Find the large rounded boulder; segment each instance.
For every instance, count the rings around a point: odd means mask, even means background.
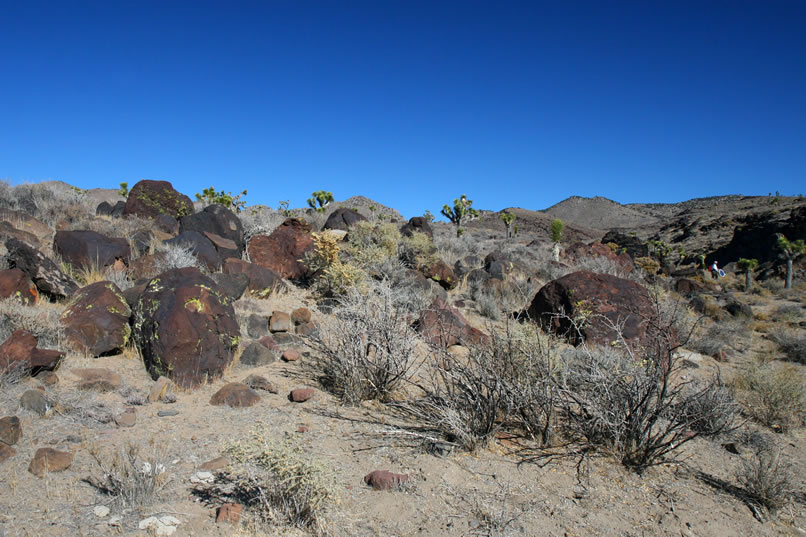
[[[65,328],[65,335],[68,342],[73,348],[95,356],[112,354],[121,350],[129,340],[131,332],[129,324],[131,309],[118,287],[113,282],[101,281],[79,289],[60,316],[60,320]]]
[[[205,207],[202,211],[181,218],[179,224],[179,232],[196,231],[210,238],[210,235],[221,237],[232,241],[238,253],[232,257],[239,257],[245,246],[243,226],[240,220],[231,210],[220,204],[215,204]]]
[[[170,182],[166,181],[142,180],[135,184],[129,193],[123,212],[124,215],[135,215],[145,218],[153,219],[161,215],[167,215],[175,219],[192,214],[194,210],[193,203],[189,197],[176,191]]]
[[[572,343],[577,344],[584,340],[589,343],[607,345],[620,341],[616,327],[620,327],[622,337],[632,344],[645,344],[649,343],[648,321],[653,315],[652,301],[646,289],[635,282],[607,274],[579,271],[564,276],[548,283],[539,290],[528,309],[528,314],[545,328],[566,335]]]
[[[5,243],[7,254],[6,258],[10,268],[17,268],[27,275],[33,282],[40,293],[59,299],[70,297],[78,288],[77,284],[68,276],[50,259],[37,250],[25,243],[14,238],[8,238]]]
[[[155,380],[162,375],[170,378],[179,385],[185,387],[196,387],[212,379],[220,377],[233,358],[234,351],[238,344],[240,331],[233,308],[227,299],[215,290],[215,282],[194,267],[166,271],[150,281],[141,295],[134,310],[133,335],[149,372]]]
[[[78,231],[59,231],[54,235],[53,249],[65,261],[77,268],[102,267],[113,265],[119,259],[128,265],[131,255],[128,239],[108,237],[92,230],[80,230]]]
[[[279,273],[283,278],[292,279],[301,279],[309,272],[302,260],[306,252],[313,249],[313,241],[310,224],[303,220],[295,218],[289,218],[268,236],[260,235],[253,237],[248,246],[249,257],[252,262]]]
[[[329,229],[347,231],[350,227],[359,222],[368,220],[362,215],[353,209],[343,208],[338,208],[330,214],[322,229]]]

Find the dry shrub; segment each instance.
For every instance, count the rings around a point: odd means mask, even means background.
[[[202,268],[194,252],[194,248],[190,245],[184,244],[162,244],[160,250],[160,255],[156,258],[155,268],[158,274],[176,268],[196,267]]]
[[[248,243],[251,238],[257,235],[269,235],[287,219],[283,212],[261,205],[257,205],[245,209],[238,215],[242,223],[244,230],[244,239]]]
[[[350,227],[347,237],[347,242],[342,250],[351,263],[365,270],[372,270],[379,264],[389,258],[397,255],[398,247],[401,238],[400,233],[396,225],[389,223],[375,225],[367,221],[360,221]]]
[[[24,305],[14,298],[0,299],[0,343],[4,342],[15,330],[22,329],[28,331],[37,338],[38,346],[42,348],[62,349],[64,336],[64,330],[59,318],[63,307],[57,304],[40,303],[32,306]]]
[[[736,350],[745,349],[752,333],[750,321],[742,319],[734,319],[730,318],[722,321],[713,321],[699,327],[689,347],[699,353],[710,356],[716,356],[722,349],[729,348]]]
[[[266,424],[261,424],[249,432],[246,437],[229,443],[224,450],[238,466],[231,478],[235,485],[234,495],[265,522],[283,520],[292,525],[311,529],[317,532],[324,531],[324,515],[337,502],[339,487],[331,464],[305,452],[303,446],[297,443],[274,440],[277,432]]]
[[[770,332],[770,339],[776,343],[785,354],[785,360],[806,365],[806,330],[800,329],[794,329],[780,328]]]
[[[440,259],[433,241],[429,235],[418,232],[414,232],[409,236],[404,237],[400,240],[398,254],[401,261],[408,267],[416,269],[423,266],[429,266],[435,263]]]
[[[314,249],[305,254],[304,262],[311,272],[316,275],[313,285],[313,289],[316,294],[323,297],[335,297],[343,295],[352,289],[362,287],[368,277],[364,270],[350,262],[346,262],[342,259],[340,241],[338,237],[325,231],[320,233],[313,233]]]
[[[796,492],[795,482],[790,463],[782,459],[782,454],[780,450],[769,448],[756,451],[753,456],[742,460],[742,464],[736,474],[738,482],[753,502],[772,513],[784,506],[793,498]]]
[[[316,352],[311,364],[322,385],[335,394],[346,404],[356,404],[362,400],[375,399],[388,402],[393,395],[415,372],[417,365],[414,357],[418,339],[411,327],[411,296],[402,288],[394,288],[386,281],[376,282],[370,279],[365,290],[350,288],[339,300],[339,304],[319,331],[308,340]]]
[[[3,181],[0,193],[0,207],[22,211],[36,218],[53,227],[58,223],[64,224],[68,227],[75,225],[84,225],[95,216],[95,204],[85,194],[81,189],[41,184],[24,184],[12,187]]]
[[[166,467],[167,459],[152,443],[147,453],[143,453],[143,448],[136,443],[130,442],[123,448],[105,454],[98,444],[90,444],[87,449],[101,472],[101,476],[93,475],[86,480],[102,493],[111,497],[117,509],[135,509],[140,510],[155,503],[170,480]]]
[[[749,415],[764,425],[785,430],[799,422],[801,414],[806,410],[806,380],[797,365],[762,364],[754,364],[740,371],[734,382],[739,397]]]

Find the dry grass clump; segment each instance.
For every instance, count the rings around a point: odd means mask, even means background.
[[[786,430],[800,422],[801,416],[806,410],[806,380],[797,366],[771,363],[756,363],[740,371],[734,381],[735,388],[747,414],[766,426]]]
[[[15,331],[19,329],[26,330],[36,337],[39,348],[46,348],[61,349],[64,341],[64,330],[59,318],[63,307],[57,304],[42,303],[31,306],[24,305],[12,297],[0,300],[0,343],[4,341]]]
[[[202,268],[202,264],[198,261],[192,246],[185,244],[162,244],[160,248],[160,255],[156,258],[155,268],[157,273],[161,273],[171,269],[191,267]]]
[[[741,349],[746,347],[752,331],[749,320],[728,318],[721,321],[710,321],[705,325],[698,328],[693,339],[688,345],[693,350],[702,354],[715,357],[722,350],[726,348]]]
[[[414,232],[410,236],[404,237],[400,240],[398,254],[401,261],[407,266],[415,269],[425,266],[429,266],[435,263],[440,259],[433,241],[426,233]]]
[[[415,352],[418,340],[411,327],[411,296],[402,288],[393,288],[387,281],[377,282],[370,280],[365,290],[350,288],[346,290],[325,326],[308,340],[316,352],[311,364],[321,384],[347,404],[356,404],[363,400],[373,399],[388,401],[414,373],[417,367]]]
[[[771,340],[777,344],[785,354],[785,360],[806,365],[806,330],[802,329],[797,329],[779,328],[772,331],[769,335]]]
[[[105,454],[99,445],[91,444],[86,448],[101,471],[101,476],[92,475],[86,481],[110,498],[117,509],[135,509],[140,510],[157,502],[171,478],[166,468],[167,459],[161,451],[152,444],[147,453],[137,443],[129,442],[125,447]]]
[[[74,187],[58,188],[52,185],[38,184],[24,184],[12,187],[5,181],[0,181],[0,207],[24,212],[38,219],[52,227],[59,222],[69,226],[78,224],[83,225],[95,216],[95,206],[91,199],[86,196],[82,190]]]
[[[749,496],[752,501],[769,512],[773,513],[790,502],[796,493],[795,480],[789,463],[782,459],[782,454],[779,450],[769,448],[756,451],[753,456],[742,460],[742,465],[736,473],[736,477],[740,485]]]
[[[266,522],[283,520],[294,526],[308,528],[318,533],[325,530],[324,516],[337,503],[339,486],[331,464],[305,452],[303,446],[288,440],[282,441],[274,440],[277,433],[266,424],[260,424],[243,438],[229,443],[224,450],[238,466],[232,478],[235,484],[235,496],[260,519]]]
[[[242,223],[244,230],[244,238],[247,243],[255,235],[269,235],[287,219],[283,212],[261,205],[257,205],[245,209],[238,215]]]

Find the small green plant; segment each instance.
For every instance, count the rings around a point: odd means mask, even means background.
[[[212,186],[205,189],[200,193],[195,194],[197,200],[210,204],[220,204],[232,209],[236,212],[241,212],[246,203],[241,197],[247,195],[247,190],[243,190],[240,194],[234,195],[230,192],[221,191],[217,192]]]
[[[290,200],[279,201],[279,208],[278,210],[282,212],[283,216],[287,218],[291,216],[292,214],[290,210],[289,211],[289,206]]]
[[[758,260],[756,259],[740,258],[738,261],[738,265],[739,269],[745,273],[745,291],[749,291],[751,287],[752,281],[752,272],[757,268],[758,264]]]
[[[119,195],[125,198],[128,198],[129,192],[128,183],[126,182],[121,182],[120,185],[118,192]]]
[[[325,211],[327,206],[334,201],[333,193],[326,191],[320,190],[312,193],[312,197],[307,200],[309,207],[315,210],[320,213]]]
[[[513,222],[517,216],[512,213],[504,211],[500,214],[500,218],[505,224],[507,238],[510,239],[513,237],[513,228],[512,230]]]
[[[463,233],[461,226],[464,221],[477,217],[479,215],[479,211],[472,208],[473,201],[467,198],[466,194],[462,194],[459,198],[455,199],[453,207],[451,207],[447,204],[444,205],[441,214],[445,216],[451,222],[457,226],[457,237]]]
[[[561,219],[557,218],[552,221],[551,226],[551,234],[553,243],[558,243],[562,242],[564,227],[565,229],[565,224]]]
[[[777,246],[786,260],[786,272],[785,289],[791,289],[792,285],[793,267],[793,260],[801,254],[806,253],[806,244],[802,239],[794,241],[788,240],[783,234],[779,233],[777,236]]]

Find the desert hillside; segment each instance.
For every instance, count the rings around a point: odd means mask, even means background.
[[[806,534],[806,202],[802,198],[726,196],[666,204],[622,204],[603,198],[573,197],[544,210],[509,208],[473,212],[469,202],[461,225],[419,216],[406,221],[397,210],[361,196],[339,201],[320,191],[312,207],[269,207],[227,192],[180,193],[167,181],[143,180],[129,188],[86,190],[60,182],[0,188],[0,536],[146,535],[229,536],[308,535],[361,536],[790,536]],[[713,275],[706,267],[716,259],[725,273]]]

